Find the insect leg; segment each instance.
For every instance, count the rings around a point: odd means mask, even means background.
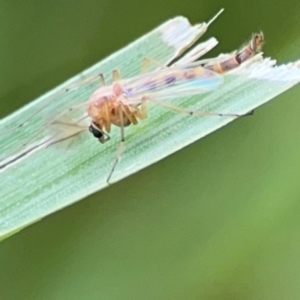
[[[151,58],[147,57],[145,57],[144,59],[143,57],[142,64],[142,74],[144,74],[148,72],[148,68],[150,63],[157,67],[157,68],[162,69],[160,68],[164,68],[167,66]]]
[[[124,113],[129,120],[131,124],[136,125],[138,122],[135,116],[135,111],[134,113],[130,111],[129,107],[128,106],[124,106],[123,104],[123,109]]]
[[[142,98],[141,103],[141,107],[139,108],[138,109],[136,113],[135,112],[136,117],[137,117],[142,120],[147,118],[147,105],[146,101],[148,101],[144,98]]]
[[[99,77],[101,86],[105,86],[106,84],[105,83],[105,79],[103,74],[101,74],[103,73],[99,74]]]
[[[112,77],[113,75],[113,82],[119,81],[121,78],[120,74],[118,70],[113,70]]]
[[[253,111],[250,112],[245,114],[224,113],[212,112],[207,112],[195,110],[191,110],[184,108],[168,103],[154,99],[151,98],[147,99],[147,100],[155,103],[159,105],[178,112],[183,114],[190,115],[198,116],[202,117],[207,116],[229,117],[237,117],[248,116],[253,114]]]
[[[117,153],[116,158],[113,165],[111,170],[107,179],[107,183],[110,184],[109,182],[119,161],[120,161],[121,156],[125,149],[125,137],[124,126],[124,122],[123,117],[124,107],[122,103],[120,103],[120,105],[121,109],[119,109],[120,125],[120,131],[121,137],[119,147]]]

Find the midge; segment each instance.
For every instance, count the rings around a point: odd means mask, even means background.
[[[62,138],[54,139],[47,144],[48,146],[70,138],[89,130],[92,134],[101,143],[108,142],[112,124],[120,128],[120,143],[114,163],[107,179],[108,184],[124,150],[125,138],[125,127],[136,124],[147,117],[147,103],[152,102],[183,114],[197,116],[238,117],[248,115],[214,112],[194,111],[174,105],[165,101],[174,98],[191,96],[206,93],[214,90],[220,86],[223,82],[223,77],[221,74],[232,70],[259,52],[264,40],[262,32],[253,35],[250,41],[246,46],[236,53],[221,61],[218,59],[211,59],[203,61],[192,61],[184,64],[176,63],[170,66],[162,66],[157,70],[147,73],[147,67],[149,62],[160,64],[150,59],[144,59],[143,64],[143,68],[144,74],[128,79],[121,79],[119,72],[116,70],[113,71],[113,83],[110,85],[105,85],[105,78],[100,74],[100,81],[102,86],[93,93],[87,103],[82,103],[72,107],[55,118],[43,127],[38,133],[42,132],[44,128],[52,124],[56,124],[67,127],[72,127],[73,130],[71,134],[67,134]],[[60,120],[60,117],[69,112],[85,105],[87,106],[87,113],[91,120],[90,124],[87,128],[76,123],[69,123]]]
[[[219,74],[227,72],[237,67],[242,63],[255,55],[261,49],[264,39],[263,33],[261,32],[253,35],[249,43],[238,53],[223,61],[214,63],[214,60],[203,65],[200,61],[181,66],[177,65],[162,68],[156,71],[151,72],[129,79],[120,80],[120,73],[116,70],[113,71],[113,83],[109,86],[105,86],[105,81],[102,75],[100,79],[103,86],[94,92],[88,101],[87,108],[88,115],[91,119],[91,123],[88,129],[100,143],[104,143],[109,140],[109,134],[111,130],[111,126],[114,125],[120,128],[120,144],[116,159],[107,180],[108,183],[111,177],[124,149],[125,137],[124,128],[132,124],[136,125],[138,121],[147,118],[147,102],[152,102],[157,104],[184,114],[199,116],[238,117],[244,115],[213,112],[193,111],[180,107],[171,104],[165,100],[175,97],[182,97],[195,95],[209,92],[215,89],[223,82],[223,77]],[[144,59],[143,64],[143,70],[146,71],[149,59]]]
[[[190,96],[205,93],[214,90],[223,82],[223,78],[219,74],[227,72],[237,67],[242,63],[252,57],[261,50],[264,39],[263,33],[261,32],[253,35],[249,43],[239,52],[226,60],[218,62],[211,61],[201,66],[201,61],[183,66],[172,66],[137,77],[126,80],[121,80],[118,71],[114,70],[113,75],[114,83],[110,86],[106,87],[102,87],[95,91],[88,102],[88,114],[92,120],[88,130],[103,144],[108,140],[112,124],[121,128],[121,140],[117,156],[107,180],[109,182],[110,179],[122,153],[125,141],[124,127],[137,124],[139,119],[141,120],[147,118],[147,102],[153,102],[184,114],[199,116],[239,117],[239,114],[230,114],[213,112],[193,111],[164,102],[167,98]],[[144,65],[148,61],[144,60]],[[102,82],[104,85],[104,79],[102,78]]]

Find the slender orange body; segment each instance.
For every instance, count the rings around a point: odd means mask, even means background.
[[[103,143],[107,140],[102,136],[110,133],[112,124],[119,127],[124,127],[138,123],[138,119],[146,119],[146,101],[154,101],[170,108],[185,113],[192,113],[171,105],[165,105],[159,100],[164,98],[180,96],[184,90],[183,96],[190,96],[207,92],[217,88],[223,81],[221,74],[236,68],[242,63],[254,56],[261,48],[264,41],[264,34],[261,32],[253,35],[249,43],[241,50],[229,58],[222,61],[214,60],[207,64],[200,66],[194,65],[164,67],[163,69],[145,74],[128,80],[121,80],[117,71],[114,71],[115,82],[109,86],[104,86],[95,91],[88,102],[88,114],[91,118],[92,122],[89,129],[96,138]],[[200,115],[210,115],[202,112]],[[221,113],[214,115],[224,116]]]
[[[221,74],[229,71],[239,66],[239,65],[252,57],[260,51],[262,47],[264,40],[264,36],[262,32],[260,32],[253,35],[248,45],[247,45],[235,55],[221,62],[209,65],[204,65],[205,68],[209,69]]]

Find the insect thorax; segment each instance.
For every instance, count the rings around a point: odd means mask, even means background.
[[[122,104],[115,99],[108,99],[103,98],[93,102],[88,103],[88,113],[94,123],[102,130],[105,130],[108,134],[110,131],[111,124],[121,127],[123,122],[123,126],[129,126],[131,123],[127,116],[125,112],[126,108],[122,107]]]

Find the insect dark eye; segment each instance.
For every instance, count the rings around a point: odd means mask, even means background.
[[[93,135],[94,137],[99,139],[100,138],[103,136],[102,132],[98,129],[96,128],[92,125],[89,126],[89,130]]]

